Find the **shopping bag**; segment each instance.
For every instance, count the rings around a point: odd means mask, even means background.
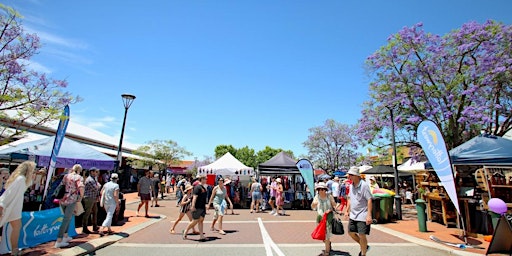
[[[316,240],[321,240],[321,241],[325,240],[326,236],[326,230],[327,218],[327,214],[325,213],[322,218],[322,219],[318,224],[311,234],[311,237]]]
[[[340,216],[337,214],[335,214],[332,219],[331,222],[331,230],[332,234],[339,235],[343,235],[344,233],[344,227],[341,220]]]
[[[76,202],[74,212],[75,217],[76,216],[80,216],[83,212],[84,214],[84,209],[82,203],[80,202]]]

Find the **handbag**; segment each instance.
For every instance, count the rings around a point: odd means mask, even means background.
[[[335,213],[331,221],[331,230],[332,234],[339,235],[343,235],[344,233],[344,228],[343,224],[341,220],[341,216],[337,213]]]
[[[322,218],[322,219],[317,226],[313,231],[311,234],[311,237],[316,240],[319,240],[324,241],[326,237],[326,229],[327,215],[325,212]]]
[[[75,205],[74,214],[76,216],[80,216],[83,212],[84,214],[84,210],[83,206],[81,202],[77,202]]]

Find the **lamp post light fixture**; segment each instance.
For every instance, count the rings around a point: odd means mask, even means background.
[[[394,117],[393,108],[389,107],[385,107],[390,111],[391,125],[392,149],[393,147],[392,161],[394,172],[395,194],[395,210],[397,217],[398,220],[402,220],[401,197],[399,194],[399,181],[398,177],[397,160],[397,153],[395,136],[394,121]]]
[[[118,172],[120,166],[122,162],[122,145],[125,127],[127,114],[128,110],[135,99],[136,98],[134,95],[128,94],[121,94],[125,110],[124,115],[124,116],[120,138],[116,161],[117,159],[118,163],[116,166],[115,172]]]

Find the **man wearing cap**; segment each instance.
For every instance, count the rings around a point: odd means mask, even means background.
[[[101,186],[97,179],[99,173],[99,169],[92,167],[89,171],[89,175],[85,182],[85,186],[83,202],[84,204],[84,210],[85,212],[82,219],[82,233],[89,234],[93,233],[88,229],[88,224],[90,216],[92,215],[92,219],[93,231],[98,231],[99,229],[97,221],[97,203],[99,200],[99,193]]]
[[[352,181],[352,182],[348,196],[348,205],[345,214],[349,213],[349,234],[355,242],[356,241],[360,246],[361,250],[358,256],[365,256],[370,247],[366,237],[370,232],[370,225],[372,222],[372,197],[369,186],[365,181],[361,179],[358,167],[351,167],[348,172],[348,179]]]
[[[137,216],[139,216],[139,211],[144,204],[145,208],[145,215],[147,218],[149,217],[148,212],[148,204],[151,199],[150,190],[151,192],[151,187],[150,172],[149,170],[145,170],[145,176],[140,178],[138,185],[138,194],[141,200],[141,201],[138,206],[137,211]]]

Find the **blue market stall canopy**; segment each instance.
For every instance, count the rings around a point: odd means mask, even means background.
[[[490,135],[479,135],[449,151],[449,154],[454,165],[512,165],[512,140],[507,139]]]
[[[57,159],[57,163],[56,167],[61,168],[70,168],[75,164],[81,164],[84,169],[90,169],[92,166],[104,170],[113,170],[115,163],[115,159],[88,146],[64,137],[64,139]],[[0,150],[0,156],[3,154],[4,158],[17,159],[26,159],[30,156],[36,156],[36,161],[38,166],[48,166],[55,138],[54,136],[42,139],[27,142]]]

